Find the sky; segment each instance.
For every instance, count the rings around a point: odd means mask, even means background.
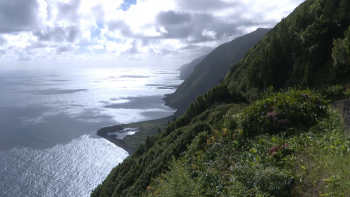
[[[211,51],[216,47],[237,37],[253,31],[260,27],[265,28],[272,28],[283,18],[287,16],[304,0],[152,0],[0,0],[0,67],[4,65],[33,64],[42,65],[66,63],[75,64],[99,64],[153,66],[179,66]]]

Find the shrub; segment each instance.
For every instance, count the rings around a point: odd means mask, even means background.
[[[151,196],[156,196],[175,197],[198,196],[199,192],[198,185],[195,180],[191,178],[188,172],[186,171],[185,166],[178,161],[177,162],[173,156],[170,166],[170,171],[165,174],[163,174],[160,178],[153,180],[153,184],[147,188],[146,195]]]
[[[338,100],[339,99],[343,98],[347,89],[345,89],[347,88],[339,85],[331,85],[333,86],[329,86],[321,89],[321,93],[327,97],[327,98],[334,99]]]
[[[316,124],[318,119],[326,114],[327,104],[328,102],[323,99],[321,95],[316,92],[309,90],[303,90],[291,89],[286,92],[271,93],[273,91],[265,92],[262,99],[256,102],[250,106],[244,109],[241,115],[241,123],[244,136],[253,136],[264,133],[273,134],[283,131],[288,131],[288,132],[300,130],[304,128],[308,128]]]

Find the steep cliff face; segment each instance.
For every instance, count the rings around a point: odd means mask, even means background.
[[[180,79],[185,80],[189,77],[195,68],[206,56],[205,54],[204,56],[202,56],[198,58],[197,58],[189,63],[184,65],[179,68],[180,72]]]
[[[191,102],[195,101],[196,97],[205,93],[211,88],[215,87],[219,84],[221,79],[226,75],[232,66],[236,63],[244,56],[246,52],[265,36],[269,29],[264,29],[260,28],[255,31],[251,33],[235,39],[228,43],[221,45],[214,50],[203,59],[195,68],[191,74],[178,88],[175,93],[168,95],[164,98],[165,104],[172,107],[177,108],[176,116],[182,115],[186,110],[189,106]]]

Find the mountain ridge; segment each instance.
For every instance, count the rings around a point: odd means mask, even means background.
[[[195,68],[206,56],[207,55],[203,55],[203,56],[197,58],[193,60],[189,63],[182,66],[178,69],[180,72],[180,79],[185,80],[189,77]]]
[[[202,95],[210,89],[219,84],[221,79],[225,76],[230,69],[232,65],[240,60],[250,48],[254,46],[270,29],[259,28],[255,31],[237,38],[227,43],[223,44],[219,46],[210,53],[195,67],[193,71],[189,76],[177,89],[173,94],[166,95],[164,99],[166,105],[177,109],[176,116],[182,115],[189,106],[191,102],[195,100],[198,95]]]

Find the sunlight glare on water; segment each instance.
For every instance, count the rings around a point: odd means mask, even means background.
[[[92,138],[86,135],[74,140],[66,145],[58,145],[50,149],[43,150],[39,150],[27,148],[15,148],[8,151],[0,151],[0,166],[2,178],[0,180],[0,196],[89,196],[90,192],[102,181],[115,166],[129,155],[126,151],[105,140],[98,138]],[[10,192],[2,188],[12,188]]]
[[[83,196],[88,196],[95,187],[104,180],[111,170],[128,156],[127,152],[104,139],[96,135],[98,129],[108,126],[161,118],[171,115],[175,110],[164,105],[163,99],[165,94],[169,94],[175,91],[174,86],[178,85],[183,81],[178,79],[179,72],[174,70],[144,69],[88,68],[73,68],[69,70],[21,70],[5,71],[0,69],[0,196],[27,196],[31,197],[44,196],[50,197]]]

